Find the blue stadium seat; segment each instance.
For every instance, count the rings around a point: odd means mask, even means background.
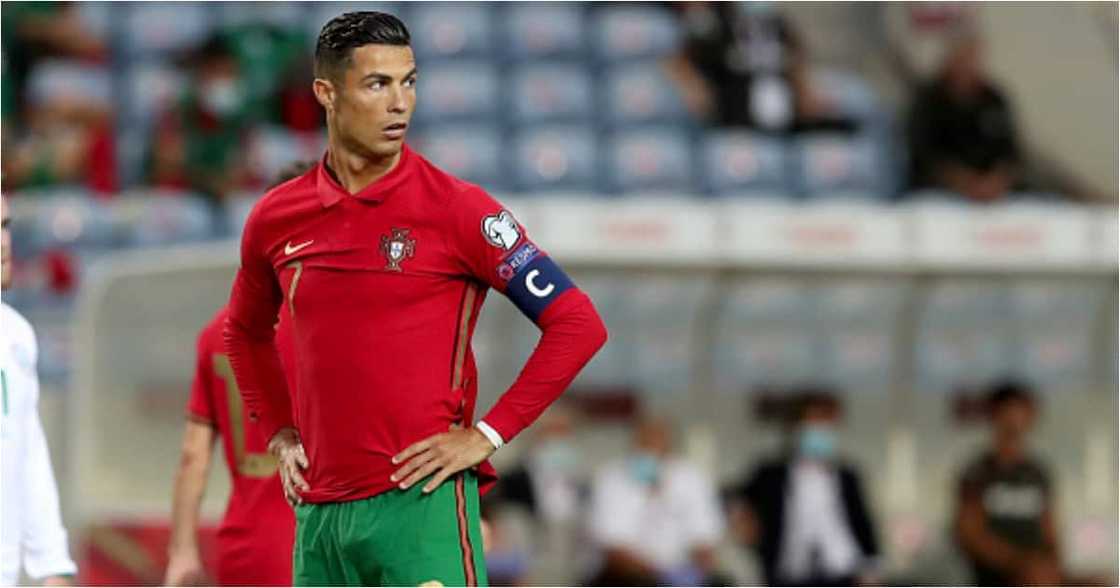
[[[432,129],[417,133],[410,141],[424,157],[455,176],[490,189],[500,187],[505,177],[502,167],[502,147],[498,131],[493,125],[461,124],[463,125],[439,125]]]
[[[86,65],[72,60],[50,59],[38,63],[31,71],[27,80],[26,95],[31,102],[40,105],[53,100],[79,101],[83,103],[108,107],[113,104],[113,91],[111,74],[108,68],[95,65]]]
[[[37,193],[25,192],[11,200],[13,223],[13,246],[22,257],[31,257],[49,249],[100,250],[116,246],[116,239],[110,217],[102,204],[80,189],[58,188]]]
[[[219,25],[223,27],[235,27],[249,25],[265,24],[285,28],[301,28],[308,20],[308,4],[298,2],[286,3],[277,2],[273,3],[238,1],[233,2],[222,2],[217,4]]]
[[[147,58],[167,56],[199,46],[207,39],[216,24],[211,6],[204,3],[182,2],[140,2],[128,4],[124,26],[123,51],[132,58]]]
[[[407,23],[412,37],[412,46],[419,61],[449,58],[491,58],[497,48],[494,7],[487,3],[471,2],[426,2],[412,6]]]
[[[326,148],[326,133],[298,133],[279,126],[268,126],[254,130],[249,148],[249,165],[253,173],[269,186],[273,184],[281,171],[294,163],[304,161],[316,161],[323,156]]]
[[[181,96],[187,86],[187,77],[185,72],[180,69],[158,63],[138,63],[129,68],[124,76],[125,98],[128,107],[121,114],[121,122],[127,127],[140,127],[145,133],[157,117],[171,108]]]
[[[592,115],[594,102],[591,77],[584,68],[576,65],[535,63],[517,69],[510,74],[508,86],[512,95],[512,118],[515,123],[557,122],[586,119]]]
[[[79,17],[85,31],[101,41],[107,41],[111,39],[119,11],[124,8],[118,4],[110,2],[80,2],[75,4]]]
[[[690,115],[675,85],[656,61],[646,61],[609,68],[604,72],[603,79],[606,86],[605,107],[606,122],[614,126],[619,126],[670,121],[684,121],[689,119]]]
[[[703,175],[702,181],[706,190],[716,195],[745,195],[754,194],[769,196],[788,194],[791,190],[789,179],[790,164],[787,145],[782,140],[746,131],[722,130],[707,133],[702,139],[700,152]]]
[[[253,207],[259,198],[259,195],[254,193],[242,193],[228,199],[224,207],[225,217],[225,224],[235,238],[239,239],[244,227],[246,221]]]
[[[124,194],[111,204],[111,213],[122,234],[124,244],[133,247],[166,245],[206,240],[215,237],[214,221],[209,205],[202,197],[189,193],[175,191],[135,190]]]
[[[846,118],[865,123],[883,116],[884,111],[874,90],[861,76],[851,72],[834,69],[818,69],[811,72],[811,81],[814,91],[818,93],[821,99],[833,106]]]
[[[451,120],[470,120],[475,123],[481,119],[495,119],[500,109],[499,76],[495,65],[485,61],[461,61],[457,62],[441,62],[437,65],[423,67],[418,83],[422,99],[418,101],[415,116],[419,122],[443,122]]]
[[[665,7],[627,5],[600,9],[593,8],[594,34],[595,49],[599,59],[605,61],[615,61],[638,58],[648,58],[664,56],[673,52],[677,49],[681,40],[681,32],[677,18]]]
[[[628,192],[640,190],[690,192],[694,190],[690,140],[686,134],[674,128],[649,128],[617,132],[607,140],[607,153],[606,184],[609,190],[617,192]]]
[[[507,42],[505,50],[510,58],[518,60],[565,58],[577,58],[585,55],[587,44],[587,35],[584,6],[576,3],[556,3],[518,2],[506,8],[505,18]]]
[[[864,137],[825,133],[814,133],[794,139],[797,177],[802,194],[810,198],[839,193],[848,195],[861,194],[870,199],[885,197],[883,167],[879,152],[872,141]]]
[[[591,128],[581,125],[547,125],[525,128],[514,137],[510,151],[513,157],[512,174],[516,189],[527,191],[538,190],[590,190],[594,188],[597,180],[597,166],[599,160],[595,138]]]

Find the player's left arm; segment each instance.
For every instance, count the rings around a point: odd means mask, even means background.
[[[24,562],[28,575],[36,579],[43,579],[46,584],[55,586],[70,585],[77,568],[69,553],[67,534],[61,518],[57,486],[52,468],[49,450],[36,404],[28,407],[25,451],[22,461],[25,504],[22,510],[23,518],[21,541],[24,554]],[[32,385],[36,388],[33,392],[38,399],[38,383],[35,379]]]
[[[435,435],[412,445],[396,456],[393,461],[401,466],[390,478],[404,489],[427,477],[433,476],[423,489],[428,493],[453,474],[477,465],[535,421],[544,410],[560,396],[583,367],[606,342],[607,332],[602,320],[587,295],[578,288],[554,260],[530,240],[525,230],[507,210],[478,187],[466,186],[450,204],[449,247],[459,255],[465,273],[503,293],[542,331],[539,342],[516,380],[491,409],[475,426]]]

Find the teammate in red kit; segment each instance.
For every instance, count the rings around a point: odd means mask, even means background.
[[[296,585],[485,585],[479,533],[478,492],[495,478],[486,458],[529,425],[554,401],[606,340],[606,330],[589,299],[529,236],[513,216],[479,187],[450,176],[407,147],[403,141],[415,105],[417,72],[406,27],[395,17],[374,11],[337,16],[324,27],[317,42],[315,94],[327,113],[328,150],[314,170],[268,192],[249,215],[244,232],[240,267],[231,296],[225,343],[250,414],[259,421],[279,462],[285,490],[296,507],[297,527],[293,579]],[[540,341],[517,379],[482,419],[475,422],[476,372],[470,340],[488,287],[505,294],[541,331]],[[271,329],[283,301],[291,319],[297,384],[288,390]]]
[[[196,539],[199,509],[207,478],[212,448],[216,436],[221,436],[232,485],[227,508],[218,536],[217,582],[221,585],[291,585],[291,556],[294,537],[294,516],[285,500],[274,457],[267,452],[267,442],[257,425],[248,420],[225,352],[222,332],[228,311],[223,307],[199,334],[196,346],[196,368],[187,410],[188,417],[173,502],[173,517],[168,566],[164,581],[169,586],[207,584]],[[282,314],[278,329],[278,341],[289,382],[293,382],[289,327]],[[295,162],[280,172],[278,182],[290,180],[314,166],[315,162]]]

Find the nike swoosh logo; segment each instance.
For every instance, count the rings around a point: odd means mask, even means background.
[[[315,240],[310,240],[303,243],[293,246],[290,241],[286,245],[284,251],[285,256],[291,255],[311,245]]]

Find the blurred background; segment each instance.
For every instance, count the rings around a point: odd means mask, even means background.
[[[983,540],[959,532],[967,506],[979,506],[997,540],[1029,548],[1041,544],[1042,510],[1051,513],[1057,541],[1052,563],[1068,581],[1117,581],[1117,5],[1113,3],[395,3],[34,3],[3,3],[2,184],[13,211],[15,287],[3,297],[30,319],[39,334],[43,415],[82,583],[153,585],[162,581],[172,487],[197,332],[228,297],[240,228],[253,202],[292,163],[320,158],[325,144],[323,117],[311,91],[311,56],[320,26],[343,11],[373,9],[396,13],[410,28],[420,71],[419,100],[408,142],[430,160],[498,196],[591,295],[611,330],[611,341],[544,421],[494,457],[507,482],[486,499],[492,582],[570,584],[602,580],[621,551],[640,559],[656,583],[737,584],[824,577],[869,583],[966,584],[978,581],[971,560]],[[498,295],[486,304],[475,339],[483,409],[510,383],[534,345],[537,330]],[[802,497],[801,461],[815,456],[835,465],[843,482],[819,494],[837,510]],[[617,479],[670,475],[683,479],[681,496],[652,499]],[[1018,443],[1031,449],[1013,479],[1003,479],[983,457]],[[216,524],[226,498],[225,468],[215,466],[205,513]],[[818,536],[794,521],[827,519],[832,530]],[[678,498],[699,511],[671,516]]]

